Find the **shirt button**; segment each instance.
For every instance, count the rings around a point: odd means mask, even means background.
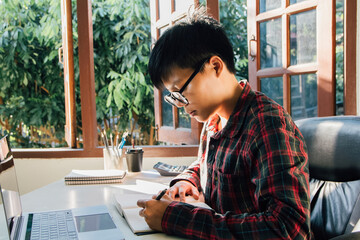
[[[210,150],[214,150],[215,149],[215,145],[213,144],[210,145]]]

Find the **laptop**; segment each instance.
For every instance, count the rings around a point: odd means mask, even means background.
[[[0,240],[4,239],[8,239],[12,240],[17,239],[25,240],[40,239],[99,239],[103,240],[108,239],[124,239],[124,236],[114,223],[110,214],[106,206],[102,205],[89,207],[43,212],[32,212],[24,213],[22,210],[13,157],[6,136],[0,140],[0,235]]]

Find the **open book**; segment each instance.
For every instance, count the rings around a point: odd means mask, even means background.
[[[73,170],[66,176],[65,177],[65,182],[67,185],[88,184],[93,184],[114,183],[121,183],[124,178],[126,174],[126,172],[122,170]]]
[[[154,232],[147,224],[144,218],[139,215],[141,208],[137,206],[137,201],[140,199],[151,199],[154,194],[146,194],[136,193],[134,194],[114,194],[114,199],[115,205],[120,214],[125,218],[132,231],[137,235]],[[199,207],[210,208],[206,203],[197,201],[192,197],[188,196],[187,199],[187,203],[194,205]]]

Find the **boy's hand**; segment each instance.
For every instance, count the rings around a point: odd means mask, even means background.
[[[171,202],[172,200],[168,195],[164,195],[161,199],[162,200],[155,200],[156,196],[155,194],[152,199],[142,199],[137,201],[138,206],[144,208],[139,211],[139,215],[145,218],[145,220],[151,229],[158,231],[162,231],[161,222],[164,213],[167,207]]]
[[[185,196],[191,196],[196,200],[200,199],[199,198],[199,192],[197,188],[191,183],[188,181],[177,181],[168,191],[169,195],[172,200],[175,200],[176,196],[178,195],[181,202],[186,202]]]

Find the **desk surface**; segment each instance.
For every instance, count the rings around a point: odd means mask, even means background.
[[[128,226],[124,218],[120,216],[114,205],[113,193],[120,193],[125,194],[138,192],[142,193],[157,194],[159,190],[163,190],[166,184],[167,187],[172,177],[162,177],[156,172],[147,171],[139,173],[128,173],[123,183],[117,184],[80,185],[65,185],[64,180],[60,180],[21,196],[23,212],[38,211],[44,211],[75,208],[106,204],[115,223],[123,233],[126,239],[181,239],[176,237],[171,236],[161,233],[151,234],[139,236],[135,235]]]

